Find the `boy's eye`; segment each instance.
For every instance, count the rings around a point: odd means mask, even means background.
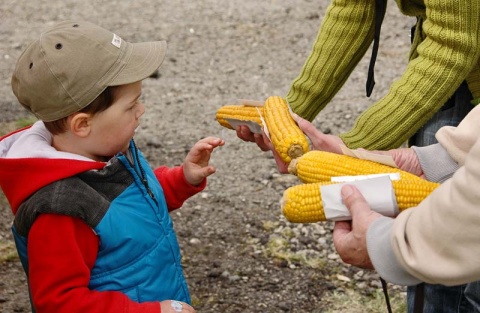
[[[140,98],[136,99],[132,106],[129,108],[131,109],[135,108],[137,106],[143,102],[144,101]]]

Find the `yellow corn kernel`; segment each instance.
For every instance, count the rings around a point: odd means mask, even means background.
[[[281,204],[282,212],[288,221],[295,223],[310,223],[322,221],[327,221],[324,213],[320,189],[320,186],[333,184],[333,182],[326,182],[312,183],[298,185],[288,188],[284,192]],[[441,184],[426,181],[416,176],[415,180],[401,180],[392,181],[392,183],[399,210],[400,211],[416,206],[436,188]]]
[[[303,184],[287,188],[284,192],[281,202],[281,210],[284,215],[290,222],[297,223],[311,223],[321,221],[326,221],[326,219],[323,208],[320,190],[320,186],[331,184],[334,184],[331,182],[318,182],[320,183]]]
[[[275,149],[279,154],[283,161],[287,163],[309,151],[309,144],[306,136],[298,126],[292,117],[287,103],[283,98],[276,96],[271,96],[265,101],[264,110],[264,117],[271,141]]]
[[[416,175],[410,173],[397,168],[371,161],[334,153],[316,150],[311,150],[300,157],[294,160],[289,164],[288,171],[292,174],[298,176],[301,181],[305,183],[310,183],[324,181],[330,181],[331,177],[340,176],[347,176],[392,173],[399,173],[402,179],[419,179]]]
[[[262,126],[262,123],[259,112],[259,110],[262,115],[263,107],[252,106],[242,105],[226,105],[219,108],[216,113],[216,119],[219,123],[221,125],[226,128],[233,129],[233,128],[228,121],[228,119],[234,119],[244,121],[252,121]]]

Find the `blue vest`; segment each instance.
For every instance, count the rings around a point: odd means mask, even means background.
[[[162,188],[146,160],[132,143],[129,158],[122,154],[113,159],[110,164],[100,171],[89,171],[74,177],[58,181],[41,189],[21,205],[16,215],[13,230],[17,249],[24,269],[28,274],[27,235],[32,223],[28,217],[43,213],[59,213],[82,218],[95,232],[99,237],[99,249],[95,265],[91,272],[89,289],[101,291],[120,291],[136,302],[159,301],[170,299],[191,303],[188,287],[183,274],[180,257],[180,250],[166,204]],[[45,209],[46,200],[51,199],[53,190],[64,190],[63,194],[56,195],[59,205]],[[60,189],[57,184],[62,184]]]

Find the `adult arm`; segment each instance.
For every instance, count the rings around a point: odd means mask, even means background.
[[[466,156],[478,138],[480,131],[480,123],[478,122],[480,119],[480,106],[478,105],[473,108],[457,127],[449,126],[445,126],[438,130],[435,136],[439,143],[446,149],[448,153],[459,165],[464,165]],[[480,76],[480,69],[479,74]]]
[[[465,165],[458,170],[451,178],[439,187],[417,207],[402,212],[390,226],[384,223],[380,219],[375,221],[369,229],[367,235],[368,252],[375,268],[383,278],[397,284],[413,284],[420,281],[434,284],[455,285],[480,280],[480,269],[477,261],[480,256],[480,251],[478,247],[480,212],[479,208],[480,196],[478,189],[480,182],[480,138],[471,149],[465,160]],[[377,262],[383,259],[397,260],[397,265],[385,266],[385,262]],[[399,270],[392,270],[393,266]],[[395,258],[391,258],[393,252]]]
[[[36,220],[29,233],[28,240],[29,275],[29,285],[34,306],[37,313],[78,312],[107,313],[111,312],[140,313],[160,313],[160,302],[137,303],[130,300],[127,296],[120,292],[110,291],[95,291],[89,289],[90,272],[94,265],[99,245],[98,238],[90,228],[80,220],[67,216],[51,214],[42,214]]]
[[[424,174],[429,181],[442,182],[449,178],[460,166],[464,165],[466,156],[476,141],[480,132],[480,106],[476,106],[469,113],[460,123],[457,127],[447,126],[442,127],[435,135],[439,143],[424,147],[412,147],[417,156]]]
[[[477,64],[479,58],[480,2],[466,0],[452,1],[442,0],[425,0],[427,9],[423,27],[424,40],[417,47],[418,56],[410,61],[400,79],[393,84],[386,96],[366,110],[357,120],[353,128],[340,136],[349,148],[363,148],[371,150],[384,150],[398,147],[414,134],[446,101]],[[349,75],[357,62],[356,57],[365,53],[358,43],[359,39],[370,45],[373,20],[371,13],[375,1],[362,0],[358,5],[366,6],[367,26],[359,26],[355,9],[348,1],[334,1],[328,11],[311,54],[306,63],[300,76],[295,80],[286,98],[296,113],[305,118],[312,120],[344,83],[341,74]],[[347,54],[353,61],[346,66],[339,59]],[[340,26],[348,28],[338,36]],[[360,28],[355,35],[350,27]],[[340,42],[332,44],[336,39]]]
[[[417,167],[418,163],[422,167],[420,172],[412,171],[417,174],[421,172],[429,181],[442,182],[451,177],[465,162],[466,156],[471,150],[480,132],[478,121],[480,117],[480,107],[475,107],[457,127],[443,127],[437,132],[436,136],[440,143],[424,147],[411,147],[415,152],[416,160],[412,159],[411,153],[404,153],[411,149],[394,149],[382,153],[387,154],[391,153],[399,167],[405,170]],[[410,274],[398,260],[392,246],[392,228],[394,224],[394,218],[380,217],[373,222],[371,226],[367,227],[360,222],[356,221],[363,229],[368,228],[368,253],[378,272],[388,280],[403,285],[413,285],[419,283],[420,279]],[[348,250],[344,249],[345,255],[342,256],[348,260],[357,261],[358,255],[354,256],[348,254]],[[356,237],[362,238],[366,235],[362,234]],[[342,225],[348,229],[349,225]]]
[[[374,29],[375,0],[333,0],[327,10],[321,25],[311,52],[298,76],[294,81],[286,98],[295,113],[310,121],[323,109],[344,84],[368,49],[373,39]]]

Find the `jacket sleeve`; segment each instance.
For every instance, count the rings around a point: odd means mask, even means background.
[[[148,313],[160,313],[160,302],[136,303],[120,292],[110,291],[95,291],[89,289],[90,272],[94,265],[99,245],[98,238],[90,228],[80,220],[67,216],[51,214],[42,214],[37,219],[30,230],[28,238],[29,283],[33,304],[37,313],[76,312],[107,313],[111,312]]]
[[[403,75],[391,87],[387,95],[364,112],[356,121],[353,129],[340,136],[347,145],[352,148],[381,149],[397,148],[408,139],[437,112],[465,79],[476,65],[480,54],[479,44],[480,24],[480,2],[468,0],[451,1],[447,0],[425,0],[426,17],[422,25],[422,41],[416,48],[417,56],[409,62]]]
[[[154,170],[154,172],[163,189],[166,200],[167,206],[170,211],[180,208],[186,200],[201,191],[205,189],[207,181],[205,178],[202,183],[197,186],[193,186],[187,181],[183,172],[183,166],[179,166],[170,168],[162,166]]]
[[[438,141],[447,151],[450,156],[460,165],[464,165],[466,156],[473,145],[476,141],[480,133],[480,123],[478,122],[480,119],[480,106],[476,105],[460,123],[457,127],[449,126],[445,126],[438,130],[435,136]]]
[[[383,278],[395,283],[404,283],[407,276],[413,277],[420,281],[434,284],[455,285],[471,282],[480,279],[480,269],[477,262],[480,257],[480,251],[478,247],[478,239],[480,235],[480,211],[478,205],[480,201],[480,194],[477,189],[480,184],[480,139],[478,139],[470,150],[465,159],[465,165],[458,170],[451,178],[439,187],[417,207],[402,212],[395,220],[391,227],[383,232],[391,233],[390,240],[384,240],[382,245],[381,240],[374,238],[373,227],[367,233],[367,246],[379,248],[381,244],[385,249],[393,251],[396,260],[406,275],[402,276],[394,275],[395,272],[382,267],[372,258],[373,264]]]
[[[333,0],[327,10],[311,52],[305,63],[301,72],[293,82],[286,98],[293,111],[311,122],[315,117],[328,103],[344,84],[366,52],[373,39],[374,31],[374,13],[375,0]]]
[[[442,182],[449,178],[459,167],[464,165],[466,156],[476,141],[480,133],[480,125],[478,122],[480,119],[480,106],[476,106],[469,113],[459,124],[457,127],[449,126],[445,126],[438,130],[435,136],[439,143],[433,145],[422,147],[418,147],[412,146],[416,153],[423,171],[426,177],[429,181]]]
[[[423,147],[419,147],[413,146],[411,147],[415,152],[418,158],[421,167],[426,179],[429,181],[435,182],[442,183],[451,177],[460,167],[458,163],[454,160],[448,152],[441,144],[437,143]]]
[[[403,74],[391,87],[386,95],[360,115],[352,129],[339,136],[349,148],[363,148],[371,150],[383,150],[399,147],[419,129],[442,106],[474,68],[478,68],[480,23],[480,2],[468,0],[451,1],[447,0],[425,0],[426,12],[423,21],[421,31],[417,32],[423,41],[416,47],[416,56],[410,60]],[[328,11],[312,51],[299,77],[294,82],[286,98],[294,111],[301,116],[312,120],[338,90],[347,78],[341,75],[350,75],[353,68],[358,62],[357,57],[364,54],[364,46],[358,42],[370,44],[373,30],[373,0],[354,1],[365,8],[365,20],[357,19],[364,12],[350,1],[334,1]],[[345,65],[348,58],[352,58],[351,62]],[[342,32],[341,28],[346,26],[346,30]],[[357,26],[357,32],[352,31]]]

